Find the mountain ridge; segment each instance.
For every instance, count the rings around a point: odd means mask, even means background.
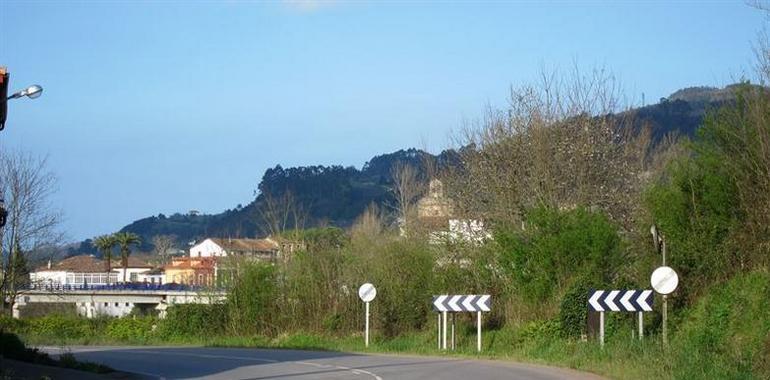
[[[326,226],[349,227],[360,214],[371,204],[386,208],[395,201],[389,189],[392,184],[391,173],[395,165],[402,163],[416,168],[418,178],[426,179],[430,170],[459,164],[459,152],[450,148],[436,155],[415,148],[411,148],[374,156],[359,169],[352,166],[332,165],[315,165],[284,168],[280,165],[267,169],[254,190],[255,198],[245,206],[240,205],[217,214],[176,213],[169,216],[162,214],[139,219],[121,228],[120,232],[134,232],[142,238],[142,245],[138,248],[143,251],[152,251],[152,237],[158,235],[174,235],[180,248],[184,249],[188,243],[207,236],[226,237],[251,237],[268,235],[272,232],[264,227],[265,209],[271,204],[280,203],[288,200],[295,204],[294,214],[299,210],[305,217],[299,227],[311,227]],[[719,107],[734,99],[738,83],[721,88],[703,86],[683,88],[654,104],[635,108],[624,112],[634,112],[636,126],[646,125],[652,129],[653,141],[659,141],[670,133],[693,137],[708,110]],[[68,247],[66,256],[85,253],[99,255],[91,243],[91,238]],[[288,223],[283,227],[292,228],[299,223]]]

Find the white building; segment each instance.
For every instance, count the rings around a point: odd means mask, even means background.
[[[270,260],[274,260],[279,256],[280,250],[280,245],[275,241],[271,239],[237,239],[229,238],[225,239],[219,238],[207,238],[202,242],[190,248],[190,257],[224,257],[228,256],[241,257],[249,257]]]
[[[123,269],[119,261],[113,261],[111,271],[107,273],[107,265],[105,261],[97,259],[90,255],[82,255],[68,258],[56,264],[49,263],[45,266],[37,269],[29,274],[32,285],[37,286],[58,286],[67,285],[71,286],[94,285],[104,285],[117,283],[123,281]],[[138,281],[138,274],[152,270],[152,266],[134,258],[128,260],[127,281]]]

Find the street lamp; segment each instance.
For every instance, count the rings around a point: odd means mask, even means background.
[[[24,97],[28,97],[31,99],[37,98],[42,95],[43,88],[39,85],[32,85],[23,90],[17,92],[6,98],[6,100],[10,99],[14,99]]]
[[[7,116],[7,101],[10,99],[15,99],[25,97],[32,99],[37,98],[42,95],[43,88],[39,85],[33,85],[28,87],[9,96],[5,95],[8,93],[9,78],[9,74],[4,67],[0,67],[0,131],[4,129]]]

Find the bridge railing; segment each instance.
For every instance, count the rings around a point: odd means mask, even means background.
[[[106,284],[38,284],[32,283],[23,290],[34,290],[57,291],[61,292],[66,291],[101,290],[116,290],[145,291],[160,291],[164,290],[185,291],[200,291],[223,290],[221,289],[213,289],[210,287],[172,283],[166,284],[138,283],[121,283],[105,285]]]

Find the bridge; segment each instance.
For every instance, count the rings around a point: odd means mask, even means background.
[[[142,310],[157,310],[160,318],[165,318],[167,306],[178,304],[210,304],[222,302],[226,299],[227,291],[220,289],[212,289],[174,284],[159,285],[149,284],[116,284],[94,286],[82,285],[32,286],[19,292],[13,307],[13,318],[21,318],[22,309],[32,304],[74,304],[78,314],[88,318],[92,318],[103,315],[107,316],[120,317],[127,315],[135,308]]]

